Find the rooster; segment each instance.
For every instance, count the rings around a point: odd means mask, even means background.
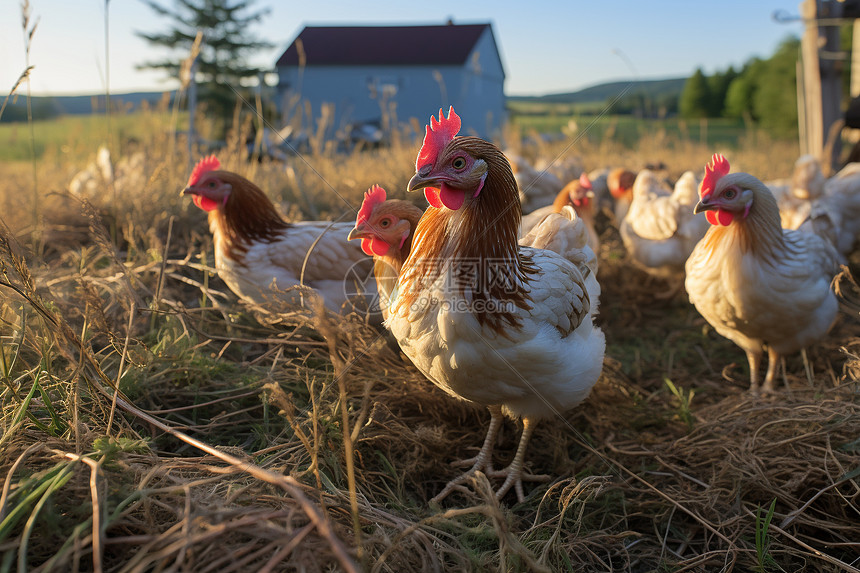
[[[521,216],[516,181],[505,155],[494,145],[476,137],[457,137],[461,121],[451,107],[446,118],[440,109],[439,119],[432,117],[416,162],[416,172],[407,187],[412,191],[422,188],[430,205],[418,223],[409,257],[404,261],[386,324],[404,352],[433,383],[454,397],[487,406],[492,418],[483,446],[466,473],[448,483],[435,499],[439,501],[480,471],[491,477],[505,477],[495,496],[500,499],[513,487],[519,500],[524,499],[522,480],[539,478],[524,472],[523,465],[528,442],[537,422],[578,405],[586,398],[601,373],[605,346],[604,334],[592,322],[592,301],[586,287],[587,264],[576,265],[553,251],[518,246],[517,237]],[[492,451],[504,414],[523,420],[523,431],[515,457],[506,469],[493,472]]]
[[[838,308],[837,299],[831,288],[831,280],[838,270],[837,255],[832,245],[816,234],[781,228],[778,205],[773,195],[761,181],[746,173],[729,173],[730,165],[722,155],[715,154],[707,167],[695,213],[705,212],[711,227],[702,241],[697,245],[686,264],[686,288],[691,302],[717,332],[733,341],[745,351],[749,362],[752,393],[773,392],[775,371],[781,357],[800,350],[825,336],[835,319]],[[767,345],[769,362],[763,386],[759,386],[759,369],[764,345]]]
[[[407,201],[394,199],[386,200],[386,190],[376,185],[366,192],[353,229],[349,233],[348,240],[360,239],[362,251],[374,258],[374,274],[379,295],[380,308],[384,319],[388,319],[388,309],[391,295],[404,262],[410,251],[414,232],[423,213],[422,209]]]
[[[220,163],[214,155],[201,160],[195,167],[182,194],[191,195],[195,205],[208,213],[209,225],[215,242],[215,261],[219,276],[235,294],[246,301],[261,305],[268,298],[279,295],[270,288],[284,289],[300,284],[312,287],[318,291],[329,309],[341,313],[347,300],[353,301],[352,293],[373,297],[376,293],[375,285],[369,280],[365,288],[365,279],[370,277],[372,262],[357,245],[346,241],[352,224],[317,221],[289,223],[283,220],[269,199],[258,186],[238,174],[220,169]],[[298,296],[287,295],[288,301],[298,300]]]
[[[633,186],[633,199],[629,210],[620,227],[620,233],[624,244],[633,261],[651,275],[671,281],[683,271],[686,260],[698,242],[707,232],[709,225],[704,215],[693,214],[692,208],[698,199],[696,175],[688,171],[680,177],[673,190],[667,189],[651,170],[641,170]],[[664,295],[671,296],[682,287],[682,282],[678,282],[677,289],[673,287]]]

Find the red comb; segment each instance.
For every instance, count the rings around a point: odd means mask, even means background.
[[[439,121],[431,114],[430,123],[426,128],[425,138],[416,160],[416,170],[428,164],[432,164],[441,150],[449,142],[456,136],[461,127],[461,122],[460,118],[450,105],[447,119],[443,115],[443,111],[440,107],[439,114]]]
[[[705,167],[705,175],[701,185],[700,196],[704,198],[713,192],[720,178],[729,173],[730,169],[729,162],[720,153],[715,153],[712,157],[711,163]]]
[[[592,188],[592,184],[587,174],[588,173],[583,172],[580,177],[579,180],[580,184],[583,188],[591,190]]]
[[[365,192],[363,202],[356,218],[356,225],[366,222],[370,217],[375,207],[386,200],[386,191],[378,185],[373,185],[369,190]]]
[[[186,186],[191,186],[197,183],[204,173],[215,170],[220,169],[220,162],[213,154],[200,160],[196,165],[193,170]]]

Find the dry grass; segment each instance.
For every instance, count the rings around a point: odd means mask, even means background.
[[[454,494],[439,508],[427,502],[457,471],[447,462],[473,454],[486,428],[487,412],[444,396],[401,358],[389,340],[356,318],[326,319],[310,308],[281,308],[275,315],[239,304],[211,272],[212,248],[203,213],[179,197],[190,162],[167,135],[139,142],[144,161],[137,184],[116,188],[119,206],[110,205],[108,188],[84,205],[63,191],[77,166],[49,154],[39,165],[43,205],[40,234],[28,226],[29,168],[4,165],[0,188],[5,229],[0,236],[0,330],[3,434],[0,467],[5,478],[0,508],[0,571],[454,571],[857,571],[860,550],[858,466],[860,414],[857,383],[858,316],[846,310],[829,339],[809,352],[815,379],[810,386],[798,356],[788,359],[788,388],[771,400],[752,400],[742,351],[713,332],[682,296],[655,304],[653,293],[661,288],[628,264],[614,227],[603,224],[601,324],[609,341],[604,375],[585,404],[537,430],[527,460],[532,469],[556,476],[552,483],[532,488],[525,503],[496,502],[486,479],[476,480],[473,495]],[[416,144],[411,142],[388,149],[347,155],[321,153],[282,164],[245,164],[236,143],[220,154],[222,164],[254,179],[294,218],[316,211],[323,217],[351,216],[365,188],[377,181],[396,196],[411,174]],[[714,150],[655,134],[632,151],[583,137],[567,150],[589,167],[665,162],[673,173],[700,168]],[[797,147],[756,136],[728,154],[734,167],[772,178],[789,172]],[[519,429],[507,422],[497,450],[500,462],[512,456]],[[514,142],[529,156],[557,156],[567,144],[529,146],[526,140]]]

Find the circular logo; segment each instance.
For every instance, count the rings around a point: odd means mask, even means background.
[[[367,316],[373,322],[382,322],[382,309],[388,305],[387,293],[380,293],[377,287],[377,278],[374,274],[374,264],[371,258],[354,263],[345,274],[343,282],[344,294],[346,302],[345,308],[347,312],[353,311],[362,316]],[[381,272],[384,284],[390,284],[392,289],[397,279],[394,269],[389,267],[381,270],[390,272],[385,273]],[[387,267],[384,263],[381,267]]]

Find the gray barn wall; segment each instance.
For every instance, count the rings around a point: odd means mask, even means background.
[[[380,86],[395,86],[395,93],[388,99],[394,102],[398,122],[408,122],[414,117],[420,126],[427,123],[431,114],[437,114],[440,108],[446,109],[452,104],[463,122],[461,134],[474,134],[487,138],[496,137],[505,119],[504,74],[491,34],[487,31],[482,35],[464,67],[443,66],[387,66],[365,67],[343,66],[319,66],[307,67],[300,71],[297,67],[283,67],[279,69],[280,86],[290,86],[281,98],[281,102],[298,91],[302,100],[310,101],[314,118],[318,118],[320,103],[334,103],[336,129],[350,122],[356,123],[381,120]]]

